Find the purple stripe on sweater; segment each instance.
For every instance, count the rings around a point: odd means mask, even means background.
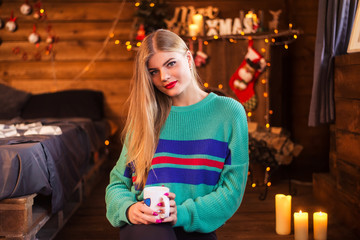
[[[228,154],[228,143],[212,139],[196,140],[183,141],[171,140],[167,140],[161,139],[160,138],[156,153],[166,152],[176,154],[190,155],[197,154],[205,154],[216,157],[225,158]]]
[[[132,171],[131,167],[128,166],[130,165],[127,165],[124,172],[124,176],[128,178],[131,178],[132,176]]]

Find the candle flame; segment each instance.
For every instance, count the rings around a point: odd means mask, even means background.
[[[302,211],[300,209],[299,213],[302,214]]]
[[[253,13],[254,12],[250,11],[244,16],[247,18],[252,18],[253,17]]]

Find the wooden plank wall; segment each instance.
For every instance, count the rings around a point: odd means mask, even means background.
[[[360,224],[358,220],[360,213],[360,208],[359,204],[360,200],[360,125],[360,83],[358,77],[360,73],[360,53],[354,53],[352,54],[339,56],[335,58],[335,81],[334,79],[336,121],[331,127],[330,171],[329,174],[316,174],[314,184],[315,188],[314,191],[319,192],[319,198],[332,207],[341,220],[348,224],[360,237]],[[324,186],[330,184],[331,188]]]
[[[18,30],[12,33],[4,29],[0,29],[0,38],[3,42],[0,46],[0,81],[19,89],[35,93],[51,92],[67,89],[76,89],[89,88],[103,91],[106,98],[106,116],[121,127],[126,108],[124,104],[129,92],[128,88],[133,69],[132,68],[135,52],[126,50],[124,45],[115,45],[113,40],[118,39],[122,41],[128,40],[132,29],[133,15],[135,11],[134,1],[125,1],[124,9],[114,32],[115,36],[106,46],[102,54],[98,58],[80,78],[75,78],[81,73],[102,47],[121,5],[122,0],[42,0],[42,4],[48,15],[48,22],[37,21],[31,16],[20,15],[19,6],[25,1],[21,0],[3,0],[0,6],[0,17],[5,20],[9,17],[12,9],[17,18]],[[287,23],[292,22],[295,28],[300,28],[304,32],[295,43],[291,44],[289,49],[291,76],[287,81],[291,81],[288,97],[291,104],[288,112],[292,137],[294,141],[304,146],[303,152],[294,162],[295,168],[305,169],[306,176],[311,179],[312,169],[318,169],[327,164],[328,148],[328,142],[327,127],[311,128],[307,127],[307,119],[311,93],[313,60],[316,28],[317,10],[317,1],[274,0],[270,1],[264,0],[251,1],[241,0],[229,0],[221,1],[209,0],[191,1],[167,0],[171,12],[177,6],[193,6],[197,8],[211,6],[218,7],[220,11],[220,18],[234,17],[238,16],[240,10],[263,10],[265,14],[265,23],[272,18],[268,10],[283,9],[280,18],[280,29],[287,29]],[[247,41],[243,41],[233,44],[221,40],[211,42],[204,50],[209,56],[209,61],[207,65],[199,69],[200,76],[212,87],[217,87],[221,82],[225,91],[231,94],[228,84],[230,77],[240,64],[246,52]],[[27,37],[32,31],[33,23],[37,23],[37,32],[45,39],[47,34],[45,30],[49,22],[55,35],[59,37],[59,42],[55,44],[54,55],[43,55],[41,61],[36,61],[33,56],[36,52],[45,47],[43,40],[38,48],[28,42]],[[22,60],[21,54],[14,54],[13,49],[17,47],[23,52],[28,52],[28,61]],[[263,43],[256,42],[255,48],[261,48]],[[320,140],[315,142],[309,140],[316,138]],[[38,1],[31,0],[28,2],[33,3]],[[303,173],[297,177],[304,177]]]
[[[120,111],[128,94],[128,85],[132,72],[132,63],[134,52],[130,52],[123,48],[110,42],[96,61],[80,78],[75,79],[85,68],[101,48],[109,32],[120,6],[119,1],[42,1],[42,6],[46,11],[48,17],[46,21],[35,20],[31,15],[25,16],[20,13],[19,6],[25,1],[3,1],[1,8],[1,19],[7,19],[12,9],[17,17],[18,31],[10,32],[4,29],[1,30],[2,45],[0,47],[0,79],[14,87],[34,93],[40,93],[58,91],[66,89],[92,89],[104,91],[106,99],[106,116],[119,124],[121,117]],[[39,48],[27,41],[27,37],[32,31],[34,22],[37,26],[37,32],[45,39],[47,35],[46,29],[49,24],[55,36],[59,37],[59,41],[54,46],[54,56],[42,53],[42,59],[38,61],[34,60],[33,54],[45,47],[45,40],[41,41]],[[133,12],[133,2],[126,2],[121,18],[114,32],[115,36],[122,39],[128,39]],[[28,61],[22,61],[22,52],[28,52]],[[21,49],[19,54],[14,54],[13,49],[17,47]],[[36,1],[28,1],[32,3]]]
[[[360,54],[356,53],[337,57],[335,61],[335,92],[336,120],[334,130],[336,148],[331,150],[335,152],[336,156],[333,160],[331,166],[331,174],[337,179],[337,187],[344,191],[348,197],[348,198],[352,200],[351,205],[357,206],[357,210],[350,208],[349,211],[355,210],[360,214],[360,208],[358,204],[360,201],[360,143],[360,83],[358,77],[360,73]]]

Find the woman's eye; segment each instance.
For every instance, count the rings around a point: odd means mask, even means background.
[[[157,72],[158,71],[151,71],[149,72],[151,76],[155,75]]]
[[[176,61],[172,61],[168,63],[169,68],[170,67],[175,65],[176,63]]]

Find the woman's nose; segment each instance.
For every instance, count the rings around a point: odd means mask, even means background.
[[[167,72],[169,71],[163,70],[161,71],[160,72],[161,76],[161,80],[163,81],[167,81],[170,77],[169,73]]]

